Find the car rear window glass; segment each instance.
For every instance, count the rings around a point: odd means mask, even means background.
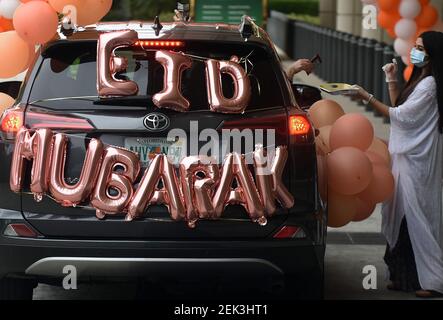
[[[204,59],[229,60],[233,54],[243,59],[242,66],[246,68],[251,82],[252,92],[252,98],[248,109],[259,109],[284,105],[280,87],[276,72],[279,72],[278,62],[267,50],[251,43],[244,43],[228,44],[212,42],[187,42],[185,47],[180,50],[193,57],[193,63],[192,68],[184,71],[181,84],[182,94],[190,101],[192,110],[202,110],[209,108],[207,96]],[[97,43],[93,41],[87,42],[62,42],[49,47],[43,54],[43,58],[32,88],[30,101],[39,101],[43,100],[76,97],[97,97],[96,79],[97,81],[96,64]],[[155,50],[147,48],[134,47],[118,49],[117,55],[126,57],[129,63],[126,71],[117,75],[118,79],[128,79],[137,82],[140,96],[152,96],[163,89],[163,81],[164,71],[162,67],[155,59]],[[232,97],[234,88],[231,77],[222,75],[223,89],[226,97]],[[64,108],[61,103],[59,108]]]

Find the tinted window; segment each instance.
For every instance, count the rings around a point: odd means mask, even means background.
[[[209,108],[207,100],[207,92],[205,78],[205,66],[204,59],[209,58],[221,60],[229,60],[233,54],[243,59],[242,66],[247,68],[252,88],[252,98],[248,110],[283,105],[282,97],[275,70],[278,70],[277,61],[265,50],[252,44],[227,44],[203,42],[188,43],[182,50],[194,57],[192,68],[187,70],[183,73],[181,86],[183,95],[190,101],[192,110]],[[59,43],[49,48],[44,52],[42,64],[31,93],[31,101],[70,97],[97,97],[96,80],[96,42]],[[135,47],[118,50],[117,54],[128,58],[129,64],[126,71],[117,75],[118,78],[136,81],[140,89],[138,94],[151,96],[163,89],[163,80],[164,72],[162,67],[155,59],[155,51]],[[234,88],[231,77],[223,75],[223,84],[224,94],[228,97],[232,97]]]

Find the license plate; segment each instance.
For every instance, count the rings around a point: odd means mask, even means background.
[[[125,138],[125,148],[131,151],[139,154],[140,159],[142,166],[147,167],[156,155],[161,154],[166,154],[171,162],[174,164],[179,164],[182,158],[183,144],[181,141],[168,141],[167,138]]]

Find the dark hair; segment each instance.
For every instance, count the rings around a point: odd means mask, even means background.
[[[409,80],[400,94],[396,102],[396,106],[403,104],[414,90],[419,82],[426,77],[432,75],[435,79],[437,86],[437,95],[438,107],[440,116],[439,121],[439,129],[440,133],[443,133],[443,32],[429,31],[421,34],[420,36],[423,40],[424,47],[429,57],[429,72],[423,72],[423,69],[414,66],[412,74]]]

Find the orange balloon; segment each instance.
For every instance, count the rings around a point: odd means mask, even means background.
[[[363,151],[367,150],[371,144],[374,138],[374,129],[370,121],[363,115],[355,113],[346,114],[335,122],[330,132],[330,149],[333,151],[339,148],[346,147],[354,147]]]
[[[378,0],[377,3],[381,11],[390,12],[398,12],[399,7],[400,3],[400,0]]]
[[[12,20],[7,19],[0,16],[0,32],[10,31],[14,29],[13,25]]]
[[[422,7],[422,10],[418,17],[415,20],[419,28],[429,28],[436,24],[438,20],[439,16],[439,14],[437,10],[434,6],[430,5],[429,5]]]
[[[328,155],[327,161],[328,175],[328,183],[331,189],[335,190],[338,193],[346,195],[355,195],[360,193],[367,188],[372,178],[372,164],[364,152],[358,149],[351,147],[344,147],[334,151]]]
[[[78,26],[79,25],[83,26],[97,23],[105,16],[106,16],[111,9],[113,4],[112,0],[83,0],[83,1],[77,15]]]
[[[4,93],[0,92],[0,115],[7,109],[14,105],[15,101],[15,99]]]
[[[384,11],[380,11],[377,17],[378,22],[380,26],[381,26],[385,29],[394,29],[395,26],[398,21],[402,18],[399,13],[398,11],[390,12]]]
[[[309,109],[308,114],[312,122],[316,128],[322,128],[322,127],[334,124],[336,120],[345,115],[345,113],[341,106],[336,102],[332,100],[323,99],[317,102]]]
[[[420,3],[422,7],[427,6],[429,4],[430,0],[419,0]]]
[[[388,147],[382,140],[378,138],[374,138],[374,139],[371,145],[368,149],[367,151],[373,152],[381,156],[389,165],[389,167],[391,163],[391,159]]]
[[[339,228],[344,226],[351,222],[355,218],[357,211],[357,206],[356,197],[352,196],[349,196],[337,193],[332,190],[329,190],[328,197],[328,226],[334,228]]]
[[[365,153],[373,165],[378,165],[385,166],[389,168],[390,166],[390,164],[385,158],[378,154],[372,151],[368,151]]]
[[[67,6],[73,6],[77,8],[79,8],[82,6],[82,2],[84,2],[84,0],[48,0],[48,2],[54,10],[60,13],[63,13],[63,9]]]
[[[369,203],[380,203],[389,199],[392,195],[394,191],[395,185],[394,177],[391,172],[386,166],[382,165],[374,165],[373,168],[373,176],[371,181],[369,185],[363,192],[358,195],[359,198]]]
[[[386,29],[387,34],[392,38],[394,39],[397,38],[397,35],[396,35],[394,27],[389,27],[391,28]]]
[[[409,81],[410,77],[411,78],[414,66],[413,65],[409,65],[404,71],[403,75],[405,80],[405,81]]]
[[[353,219],[354,222],[360,222],[365,220],[369,218],[373,213],[376,207],[376,204],[365,201],[357,197],[356,200],[356,214]]]
[[[31,44],[43,44],[51,40],[57,32],[58,24],[58,17],[57,13],[50,5],[43,1],[31,1],[18,7],[14,15],[13,23],[18,34],[26,41]]]
[[[16,31],[9,31],[0,33],[0,78],[8,78],[13,77],[27,69],[30,58],[30,46],[18,35]]]

